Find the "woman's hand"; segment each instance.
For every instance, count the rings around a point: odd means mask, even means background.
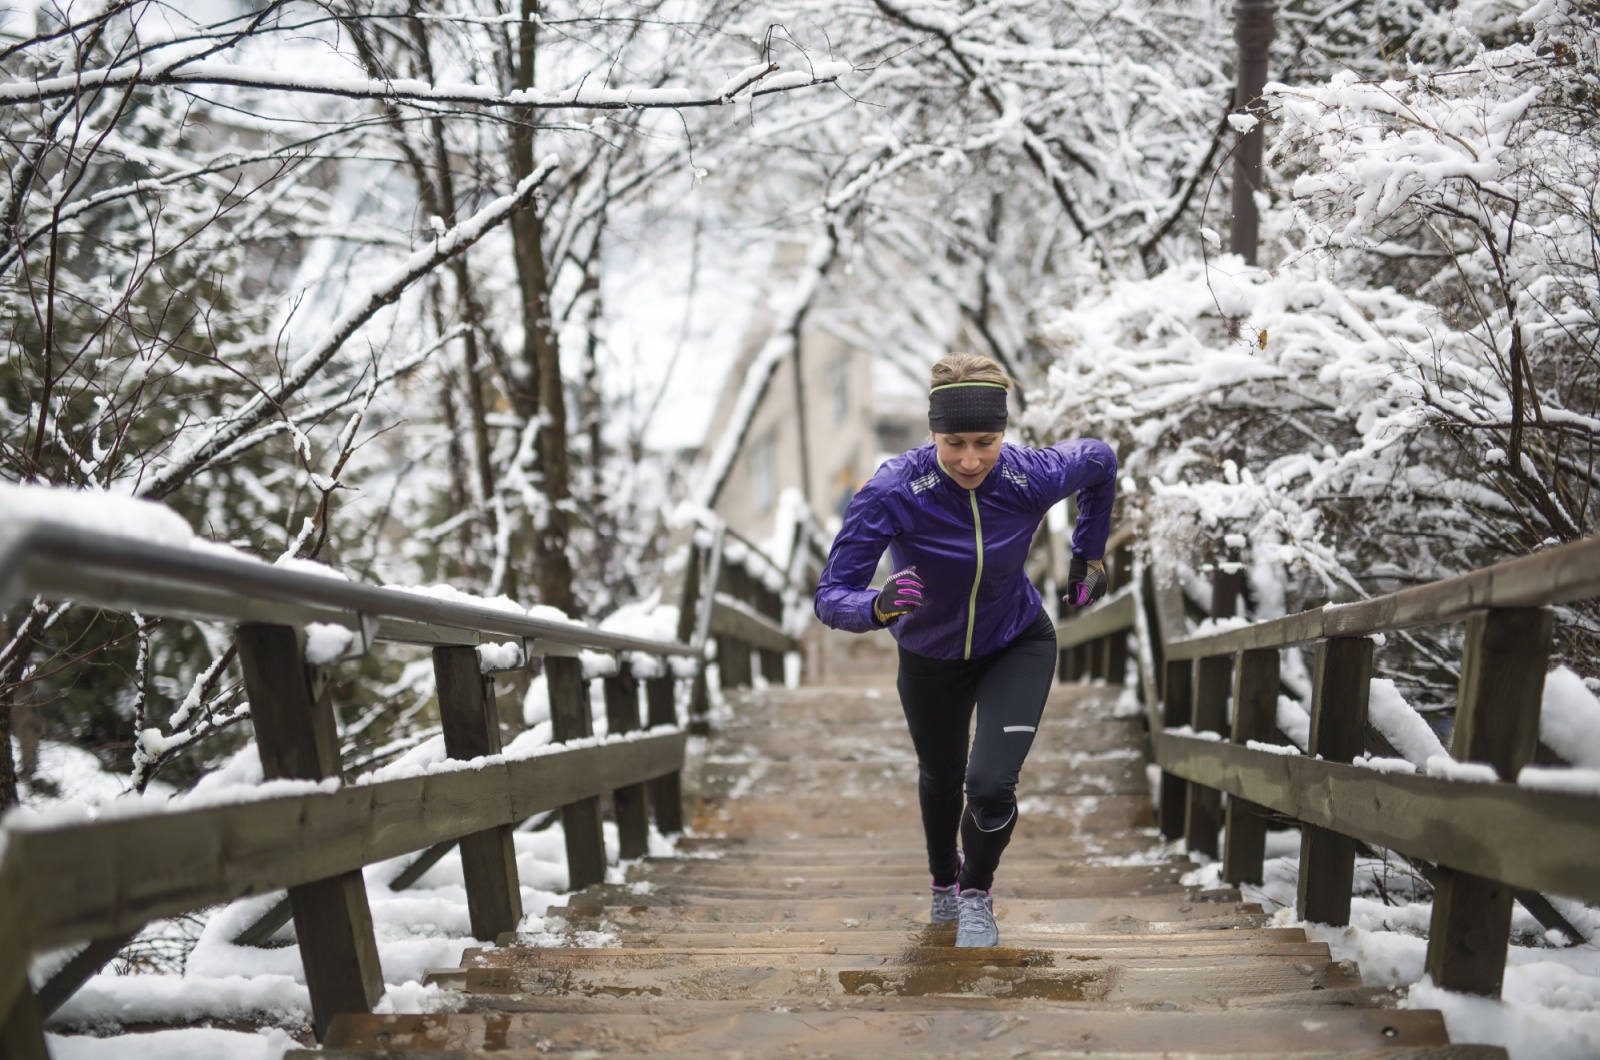
[[[891,575],[881,590],[873,605],[874,617],[880,625],[887,625],[922,606],[924,584],[912,566]]]
[[[1088,560],[1075,556],[1070,560],[1067,592],[1062,600],[1075,607],[1084,607],[1102,598],[1105,594],[1108,582],[1103,560]]]

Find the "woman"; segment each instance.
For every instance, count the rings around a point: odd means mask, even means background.
[[[1037,728],[1056,667],[1055,630],[1023,568],[1035,531],[1051,506],[1075,493],[1079,514],[1073,539],[1067,601],[1081,607],[1105,593],[1103,557],[1115,492],[1116,458],[1109,445],[1083,438],[1037,450],[1004,443],[1011,378],[988,357],[966,354],[945,357],[933,367],[929,403],[931,443],[886,461],[850,502],[816,592],[815,613],[832,628],[858,633],[888,627],[899,646],[898,689],[919,764],[919,796],[932,882],[932,921],[957,923],[957,947],[998,945],[990,891],[995,871],[1017,821],[1016,781]],[[896,571],[878,591],[869,586],[886,546]],[[978,727],[968,756],[968,734],[975,707]]]

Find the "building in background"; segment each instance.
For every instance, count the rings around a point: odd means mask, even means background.
[[[798,360],[791,354],[774,368],[771,379],[745,431],[739,449],[712,507],[738,532],[757,542],[773,536],[781,493],[789,488],[799,492],[825,525],[839,517],[858,487],[874,472],[883,458],[918,445],[926,433],[926,412],[919,385],[897,368],[885,364],[823,323],[806,326],[798,341]],[[700,452],[708,455],[720,442],[728,428],[741,389],[773,328],[773,312],[764,306],[754,313],[722,391]],[[774,279],[796,266],[803,247],[781,248],[772,267]]]

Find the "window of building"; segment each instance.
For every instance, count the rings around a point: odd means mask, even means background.
[[[834,423],[843,423],[847,417],[850,407],[850,379],[851,357],[848,352],[834,359],[829,366],[829,387]]]
[[[769,430],[753,442],[747,452],[751,478],[751,490],[753,507],[758,515],[765,514],[773,508],[777,493],[777,482],[775,430]]]

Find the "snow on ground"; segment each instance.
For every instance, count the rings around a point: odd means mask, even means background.
[[[286,1050],[300,1045],[281,1029],[270,1029],[255,1033],[208,1028],[195,1028],[104,1038],[47,1034],[47,1044],[52,1060],[210,1060],[224,1056],[231,1060],[279,1060]]]
[[[232,939],[280,898],[282,892],[240,900],[210,912],[181,973],[123,975],[109,970],[94,977],[50,1019],[52,1052],[55,1057],[230,1056],[275,1060],[296,1034],[303,1038],[312,1017],[298,948],[291,944],[292,928],[282,929],[265,948],[236,945]],[[406,891],[394,892],[387,885],[411,860],[412,855],[368,866],[364,873],[386,989],[379,1011],[414,1012],[448,1008],[455,995],[421,983],[429,969],[458,967],[464,948],[484,945],[472,938],[460,858],[452,851]],[[568,881],[563,834],[559,822],[541,832],[518,831],[513,835],[525,917],[519,929],[539,944],[573,945],[561,919],[545,917],[549,906],[565,904]],[[161,1032],[161,1036],[118,1034],[126,1024],[206,1022],[260,1024],[279,1032],[254,1035],[204,1028]],[[615,865],[618,843],[614,824],[604,825],[608,859]],[[651,851],[657,855],[671,853],[671,842],[652,832]],[[607,936],[577,937],[578,945],[605,945]],[[614,881],[623,878],[620,865],[610,871]],[[113,1036],[98,1042],[83,1035]],[[116,1051],[115,1042],[135,1051]]]
[[[1275,926],[1304,928],[1312,939],[1328,943],[1333,959],[1358,963],[1364,984],[1398,990],[1402,1007],[1441,1010],[1454,1042],[1503,1045],[1513,1060],[1591,1060],[1600,1054],[1600,941],[1571,946],[1555,932],[1548,932],[1518,904],[1515,909],[1501,1001],[1455,994],[1438,988],[1423,974],[1431,910],[1430,892],[1399,859],[1358,858],[1350,926],[1338,927],[1302,922],[1294,918],[1300,835],[1294,830],[1269,833],[1263,885],[1241,887],[1247,901],[1259,901],[1274,917]],[[1556,899],[1560,912],[1588,938],[1600,940],[1600,910]],[[1194,855],[1206,864],[1184,877],[1185,884],[1220,887],[1220,863]]]
[[[241,900],[198,914],[198,936],[177,970],[130,972],[122,961],[87,982],[49,1021],[51,1054],[58,1058],[221,1056],[273,1060],[307,1034],[311,1016],[303,969],[290,927],[280,931],[266,948],[239,946],[232,940],[283,896],[281,892]],[[414,1012],[448,1008],[454,995],[421,983],[429,969],[458,967],[463,949],[481,944],[472,938],[460,857],[452,851],[407,890],[395,892],[388,886],[415,854],[368,866],[364,871],[386,989],[379,1011]],[[231,800],[240,791],[261,787],[260,763],[252,743],[182,796],[168,790],[128,799],[126,778],[103,772],[94,755],[49,741],[40,747],[40,773],[53,778],[60,795],[24,790],[28,805],[13,812],[13,820],[98,817],[172,800],[175,807]],[[516,831],[513,836],[525,918],[519,928],[540,945],[572,945],[562,921],[544,916],[549,906],[565,904],[568,883],[563,832],[558,822],[542,831]],[[150,926],[142,937],[169,955],[185,948],[188,928],[165,920]],[[415,748],[390,768],[408,772],[437,768],[444,752],[437,738]],[[119,1033],[130,1024],[186,1024],[262,1025],[260,1034],[206,1027],[137,1034]],[[36,986],[70,956],[70,950],[38,955],[31,970]],[[524,732],[507,751],[537,750],[549,741],[547,721],[544,732]],[[616,864],[618,849],[615,824],[604,825],[608,860]],[[670,854],[673,844],[652,831],[651,854]],[[607,936],[587,932],[575,938],[578,945],[606,945]],[[621,866],[611,869],[613,882],[622,882]]]

